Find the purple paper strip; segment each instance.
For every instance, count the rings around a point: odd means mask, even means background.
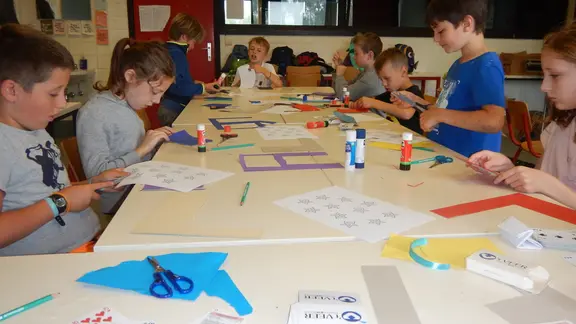
[[[176,191],[168,188],[167,188],[150,185],[144,185],[141,191]],[[205,188],[203,185],[193,189],[193,191],[198,190],[205,190]]]
[[[326,169],[339,168],[344,168],[340,163],[323,163],[301,164],[288,164],[284,158],[290,156],[325,156],[329,154],[322,152],[292,152],[290,153],[283,153],[261,154],[239,154],[239,161],[242,167],[245,172],[266,171],[296,170]],[[276,161],[280,165],[276,166],[254,167],[248,167],[244,158],[252,156],[273,156]]]

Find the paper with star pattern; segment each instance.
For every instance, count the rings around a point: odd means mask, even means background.
[[[275,201],[275,204],[328,226],[342,231],[363,240],[373,243],[387,238],[392,234],[398,234],[436,219],[434,217],[360,194],[339,187],[335,186],[290,197]]]
[[[188,192],[198,187],[221,180],[234,174],[233,173],[221,171],[166,162],[150,161],[131,165],[124,170],[132,174],[127,177],[118,184],[118,187],[134,184],[141,184],[148,185],[170,189],[182,192]]]

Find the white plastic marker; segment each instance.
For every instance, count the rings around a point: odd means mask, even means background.
[[[346,139],[345,150],[346,154],[345,169],[349,171],[354,171],[355,169],[355,163],[356,141],[356,131],[354,130],[347,130],[346,133]]]
[[[366,136],[366,130],[364,129],[356,129],[356,140],[355,163],[355,168],[358,169],[363,169],[365,165],[365,152],[366,142],[365,144]]]

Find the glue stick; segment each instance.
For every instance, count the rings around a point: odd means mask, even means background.
[[[409,132],[404,132],[402,135],[401,153],[399,169],[403,171],[409,171],[411,167],[411,162],[412,144],[413,134]]]
[[[227,73],[222,73],[218,79],[217,81],[218,85],[220,85],[221,86],[223,82],[227,75],[225,74]]]
[[[350,94],[348,90],[347,89],[344,93],[344,98],[343,103],[344,101],[344,107],[348,107],[350,103]]]
[[[345,150],[346,154],[345,167],[346,170],[351,171],[355,170],[355,163],[356,141],[356,131],[354,130],[347,130],[346,133],[346,141]]]
[[[343,104],[345,100],[345,93],[349,91],[348,90],[347,87],[343,87],[342,92],[342,97],[340,98],[342,102]]]
[[[329,124],[329,122],[327,121],[310,121],[306,123],[306,125],[308,129],[321,128],[327,127]]]
[[[356,129],[356,141],[355,162],[355,168],[358,169],[363,169],[365,165],[365,148],[366,130],[364,129]]]
[[[198,124],[197,127],[198,148],[198,152],[206,152],[206,146],[205,129],[205,125],[203,124]]]

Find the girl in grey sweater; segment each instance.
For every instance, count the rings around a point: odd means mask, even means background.
[[[167,50],[160,42],[136,42],[126,38],[119,41],[114,49],[108,81],[106,85],[96,83],[94,87],[99,92],[87,102],[79,111],[77,122],[77,135],[80,155],[86,176],[90,178],[106,170],[125,167],[150,159],[152,151],[162,142],[169,140],[168,136],[173,132],[168,126],[146,132],[143,123],[136,111],[158,103],[163,94],[174,81],[174,66]],[[126,191],[101,194],[101,209],[105,213],[114,215]]]

